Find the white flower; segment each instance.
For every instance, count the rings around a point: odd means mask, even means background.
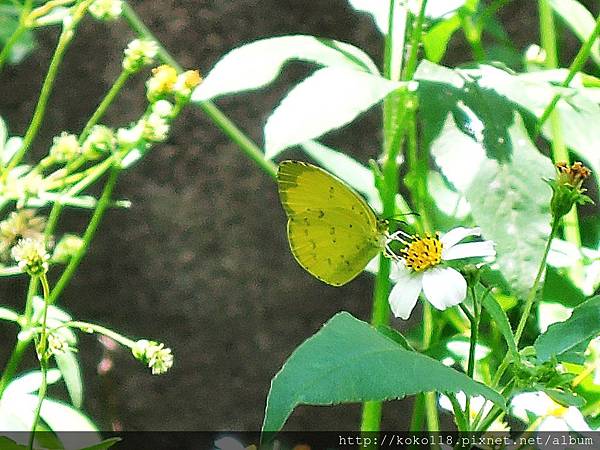
[[[534,422],[536,431],[592,431],[579,410],[573,406],[569,407],[565,407],[555,402],[546,394],[542,392],[526,392],[515,396],[511,402],[511,410],[513,415],[526,423],[530,422],[528,412],[538,417],[539,421]]]
[[[96,18],[100,20],[113,20],[117,19],[121,16],[122,12],[122,0],[96,0],[91,4],[89,8],[89,12]]]
[[[165,100],[160,100],[152,105],[152,112],[157,114],[159,117],[166,118],[170,118],[173,112],[174,107],[169,101]]]
[[[161,142],[165,140],[168,136],[169,129],[169,125],[167,121],[157,113],[153,112],[154,113],[149,114],[147,118],[142,120],[143,122],[143,138],[149,141],[156,142]]]
[[[395,316],[406,320],[410,315],[416,304],[419,296],[422,291],[429,302],[437,309],[444,310],[460,303],[465,299],[467,286],[466,280],[457,270],[443,265],[444,261],[475,257],[484,257],[495,256],[493,241],[474,242],[458,244],[460,241],[469,236],[481,236],[480,228],[468,228],[458,227],[440,237],[427,235],[426,237],[408,236],[409,241],[400,238],[401,232],[395,233],[389,237],[388,243],[394,240],[402,241],[406,246],[395,259],[393,278],[395,279],[395,284],[389,296],[389,303]]]
[[[136,72],[146,65],[151,64],[158,51],[158,46],[156,42],[151,40],[145,40],[135,39],[129,43],[128,47],[124,50],[123,68],[131,73]]]
[[[158,375],[166,373],[172,366],[174,359],[170,348],[165,348],[164,344],[143,339],[137,341],[132,348],[132,352],[135,358],[147,365],[151,370],[153,374]]]
[[[26,272],[32,276],[38,276],[47,272],[49,267],[49,262],[50,256],[47,252],[43,238],[39,239],[26,238],[21,240],[11,249],[11,254],[21,270]]]
[[[64,132],[63,131],[60,135],[53,138],[53,143],[49,153],[57,162],[62,162],[69,161],[81,153],[81,149],[78,141],[77,136]]]

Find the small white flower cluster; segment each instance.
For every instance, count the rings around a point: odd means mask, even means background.
[[[49,154],[52,159],[56,162],[68,162],[80,155],[82,150],[79,144],[77,136],[63,131],[60,135],[53,138],[53,144],[50,149]]]
[[[116,144],[115,136],[113,130],[103,125],[95,125],[92,129],[89,135],[83,143],[82,148],[83,155],[89,160],[95,160],[111,153],[115,150]]]
[[[61,355],[66,353],[70,351],[75,351],[69,345],[67,339],[63,336],[57,333],[50,332],[47,337],[48,346],[47,351],[52,355]]]
[[[138,340],[132,348],[132,353],[136,359],[146,364],[151,370],[154,375],[166,373],[173,366],[173,356],[170,348],[165,348],[164,344],[153,341],[145,340]]]
[[[96,0],[89,6],[89,11],[96,19],[105,21],[114,20],[118,19],[121,16],[123,8],[123,4],[121,0]]]
[[[158,52],[158,46],[156,42],[151,40],[146,40],[136,39],[129,43],[128,47],[124,50],[123,68],[127,71],[131,73],[137,72],[143,67],[152,63]]]
[[[48,272],[50,256],[47,252],[43,238],[39,239],[26,238],[21,240],[11,249],[11,254],[21,270],[32,276],[38,276]]]

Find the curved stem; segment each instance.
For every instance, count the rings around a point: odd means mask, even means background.
[[[64,27],[60,35],[57,46],[51,60],[50,65],[42,86],[37,104],[30,124],[25,134],[22,145],[11,160],[3,174],[4,180],[11,170],[18,165],[28,151],[37,135],[42,123],[50,96],[52,92],[59,68],[68,47],[74,36],[78,24],[83,17],[88,6],[92,0],[86,0],[76,6],[72,16],[72,20],[69,25]]]
[[[210,101],[197,103],[198,105],[208,116],[224,133],[227,136],[240,147],[240,149],[266,173],[275,180],[277,173],[277,167],[273,162],[265,158],[263,153],[259,146],[255,143],[245,134]],[[134,31],[141,37],[155,41],[158,45],[158,55],[163,62],[170,65],[175,68],[180,72],[182,68],[141,20],[136,13],[127,2],[123,2],[123,16]]]
[[[71,279],[77,269],[87,250],[92,240],[104,214],[110,203],[111,196],[114,189],[119,172],[118,168],[113,168],[105,185],[101,196],[97,204],[93,215],[89,223],[83,236],[83,244],[76,254],[71,258],[65,270],[57,282],[50,294],[49,303],[54,304]]]
[[[103,116],[116,97],[130,77],[130,72],[123,70],[118,77],[87,123],[80,135],[79,139],[79,143],[82,144],[89,134],[94,125],[96,125]]]
[[[41,409],[46,394],[47,384],[48,356],[47,351],[47,315],[49,296],[49,288],[47,278],[45,274],[42,274],[39,278],[43,287],[44,305],[42,320],[42,328],[37,351],[40,361],[40,365],[42,377],[42,381],[38,393],[38,400],[28,446],[29,450],[32,450],[37,426],[39,422]]]
[[[515,345],[519,345],[520,340],[526,324],[531,312],[532,307],[536,297],[540,282],[545,271],[547,256],[548,256],[552,241],[556,235],[559,227],[559,220],[553,219],[552,227],[549,238],[548,238],[536,277],[526,299],[526,304],[515,333]]]
[[[102,326],[85,322],[77,321],[69,321],[71,322],[66,322],[61,325],[63,327],[76,328],[84,332],[89,333],[90,331],[99,333],[108,337],[119,343],[124,346],[131,348],[135,345],[134,341],[119,334],[109,329]]]

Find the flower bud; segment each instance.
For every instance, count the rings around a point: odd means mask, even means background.
[[[155,142],[162,142],[167,138],[169,130],[169,124],[164,118],[159,115],[155,113],[150,113],[146,119],[142,119],[143,127],[143,138],[148,141]]]
[[[27,273],[31,276],[38,276],[46,273],[49,267],[49,262],[50,257],[46,250],[43,239],[36,239],[26,238],[20,240],[12,249],[11,254],[21,270]]]
[[[137,39],[129,43],[124,52],[123,68],[127,71],[133,73],[139,71],[143,66],[151,64],[158,51],[158,45],[153,40],[143,40]]]
[[[193,89],[199,85],[203,81],[199,71],[195,70],[189,70],[179,75],[173,89],[176,94],[181,97],[188,98],[191,94]]]
[[[173,114],[174,110],[174,106],[169,101],[165,100],[160,100],[152,105],[152,112],[163,118],[171,118]]]
[[[153,341],[145,340],[138,340],[132,348],[132,353],[136,359],[148,365],[152,372],[152,374],[162,374],[167,372],[173,365],[173,357],[170,348],[165,348],[164,344]]]
[[[545,65],[547,59],[547,55],[545,50],[539,46],[535,44],[528,47],[525,53],[525,62],[532,65],[541,66]]]
[[[65,234],[58,243],[55,248],[52,258],[53,262],[62,263],[67,263],[70,259],[73,256],[82,248],[83,244],[83,239],[77,235],[69,234]]]
[[[96,19],[108,21],[117,19],[121,16],[122,12],[122,0],[96,0],[89,6],[89,11]]]
[[[77,137],[75,135],[63,132],[60,135],[53,138],[53,144],[50,149],[49,154],[56,162],[67,162],[72,160],[72,159],[80,154],[81,150]]]
[[[586,189],[582,188],[583,181],[591,175],[591,171],[580,162],[576,162],[570,166],[565,162],[559,162],[555,164],[557,175],[556,179],[550,180],[546,180],[553,190],[553,195],[551,201],[551,209],[553,216],[558,219],[568,214],[574,204],[580,204],[593,203],[591,199],[585,194]]]
[[[95,160],[106,154],[110,153],[114,150],[116,143],[114,132],[108,127],[101,125],[95,125],[92,129],[89,135],[83,145],[83,155],[89,160]]]
[[[168,65],[161,65],[152,70],[152,76],[146,83],[148,100],[153,103],[166,95],[171,94],[178,78],[176,69]]]

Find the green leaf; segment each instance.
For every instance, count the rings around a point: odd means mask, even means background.
[[[537,358],[542,362],[548,361],[554,356],[559,356],[567,353],[581,345],[587,347],[587,343],[600,333],[600,296],[595,296],[575,308],[572,313],[571,317],[563,322],[556,323],[550,326],[547,331],[539,336],[536,340],[534,345],[537,354]]]
[[[570,279],[567,275],[563,275],[556,269],[552,267],[547,267],[545,282],[543,288],[542,298],[547,302],[559,303],[565,306],[574,307],[580,304],[585,300],[585,296],[581,291]]]
[[[594,29],[596,20],[589,10],[578,1],[574,0],[549,0],[549,4],[565,23],[582,42],[582,43],[587,41]],[[592,59],[600,66],[600,39],[593,46],[591,52]]]
[[[530,141],[521,119],[517,114],[513,124],[506,131],[506,142],[508,147],[503,155],[510,155],[509,159],[492,159],[485,153],[485,141],[479,142],[455,127],[452,117],[448,117],[441,134],[432,144],[432,155],[444,174],[459,190],[464,192],[471,209],[475,223],[481,227],[483,236],[495,242],[497,253],[496,263],[507,282],[518,295],[524,296],[534,281],[550,229],[550,218],[549,208],[551,191],[542,180],[554,174],[553,165],[548,158],[540,154]],[[465,161],[469,162],[469,171],[465,170]]]
[[[407,350],[376,330],[368,324],[357,319],[348,313],[343,312],[336,315],[324,325],[322,329],[298,347],[273,379],[267,401],[263,431],[279,431],[295,407],[301,404],[317,405],[398,399],[421,392],[435,391],[455,393],[461,391],[468,395],[481,395],[503,407],[505,402],[497,392],[444,365],[438,361],[421,354]]]
[[[8,130],[5,122],[0,116],[0,155],[3,153],[5,144],[8,137]]]
[[[25,31],[13,45],[10,50],[8,57],[8,62],[12,64],[17,64],[23,60],[29,53],[35,49],[36,45],[35,39],[33,33],[30,31]],[[6,12],[0,14],[0,48],[4,47],[6,43],[18,26],[18,18],[21,12],[12,7],[13,14],[9,14]]]
[[[428,60],[436,63],[442,60],[446,52],[449,41],[453,35],[461,26],[461,21],[458,15],[455,14],[449,18],[441,21],[430,28],[424,36],[423,39],[423,43],[426,56]]]
[[[573,406],[579,408],[586,404],[586,400],[582,397],[572,393],[566,392],[556,389],[542,389],[550,398],[559,404],[566,407]]]
[[[335,150],[315,141],[309,141],[302,144],[302,149],[324,168],[353,187],[354,189],[366,197],[367,201],[374,210],[378,212],[382,212],[382,206],[378,191],[375,186],[374,177],[372,171],[344,153]]]
[[[349,123],[362,113],[381,101],[389,94],[407,83],[393,82],[379,76],[345,68],[328,67],[317,71],[292,89],[268,119],[264,129],[265,137],[265,156],[270,159],[276,156],[286,148],[311,140]]]
[[[510,323],[505,312],[501,307],[492,294],[489,294],[484,297],[482,304],[492,319],[493,323],[496,325],[503,336],[508,346],[509,351],[514,355],[518,355],[518,351]]]
[[[378,69],[369,56],[359,49],[353,46],[342,42],[305,35],[297,35],[271,38],[260,40],[244,45],[229,52],[220,59],[201,84],[194,92],[192,96],[192,101],[201,102],[232,93],[258,89],[270,84],[279,74],[286,63],[292,60],[300,60],[328,67],[340,67],[379,74]]]
[[[31,371],[13,380],[6,389],[4,395],[21,395],[36,392],[39,388],[41,386],[42,376],[40,371]],[[50,369],[47,373],[47,384],[50,385],[56,383],[61,377],[60,371],[56,369]]]
[[[83,401],[83,385],[81,371],[77,355],[71,351],[66,351],[68,352],[54,355],[55,360],[65,382],[72,404],[77,408],[81,408]]]
[[[119,438],[109,438],[97,444],[81,449],[82,450],[104,450],[110,448],[123,439]]]

